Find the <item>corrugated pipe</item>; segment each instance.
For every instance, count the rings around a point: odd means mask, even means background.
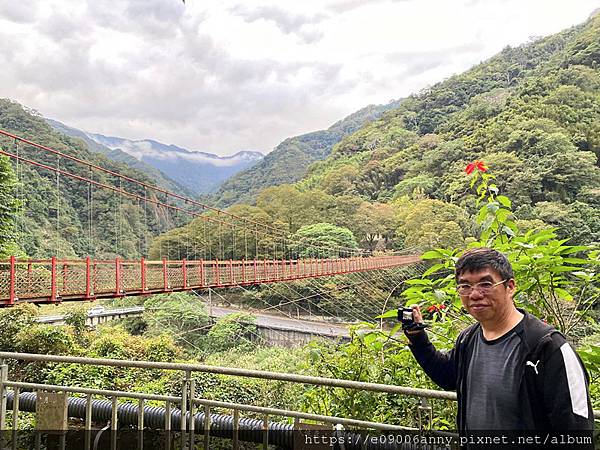
[[[342,438],[345,445],[331,448],[342,448],[346,450],[371,449],[415,449],[416,445],[404,443],[398,446],[398,443],[365,441],[364,435],[339,429],[335,434],[339,443]],[[294,425],[271,422],[268,426],[268,443],[282,449],[292,449],[294,445]],[[260,419],[240,418],[238,424],[238,439],[245,442],[262,443],[264,422]],[[233,417],[228,415],[210,414],[210,437],[233,439]],[[144,406],[144,425],[148,428],[158,430],[164,430],[166,407]],[[137,426],[139,406],[131,403],[119,403],[118,408],[118,415],[119,425]],[[108,400],[92,400],[92,421],[99,422],[105,422],[111,419],[112,402]],[[85,419],[86,398],[68,397],[68,417]],[[25,412],[35,412],[37,394],[33,392],[20,392],[19,397],[19,410]],[[180,429],[181,410],[173,408],[171,412],[171,429],[175,431]],[[199,412],[194,415],[195,425],[195,433],[204,434],[204,412]],[[7,410],[12,409],[14,393],[8,390],[7,395]],[[303,441],[304,435],[298,435]],[[189,411],[187,415],[189,421]]]
[[[268,436],[270,444],[289,449],[293,448],[293,425],[273,422],[268,424]],[[240,441],[263,443],[263,421],[258,419],[240,418],[238,424],[238,437]],[[210,434],[213,437],[233,439],[233,417],[228,415],[210,414]],[[164,430],[165,418],[165,407],[144,406],[144,426],[153,429]],[[118,420],[120,425],[134,426],[138,425],[138,418],[139,406],[131,403],[118,403]],[[92,400],[92,421],[99,422],[105,422],[111,419],[112,402],[108,400]],[[68,417],[85,419],[86,398],[68,397]],[[26,412],[36,412],[36,392],[21,392],[19,396],[19,410]],[[174,408],[171,412],[171,430],[180,430],[181,413],[179,409]],[[195,433],[204,434],[204,412],[199,412],[194,415],[195,425]],[[7,409],[11,409],[13,405],[13,392],[7,391]],[[187,415],[189,421],[189,411]]]
[[[334,433],[338,442],[342,441],[345,445],[332,447],[346,450],[397,449],[416,449],[415,445],[406,443],[398,445],[398,442],[385,442],[364,441],[364,435],[344,430],[339,430]],[[292,425],[273,422],[269,422],[269,444],[274,445],[281,449],[292,449],[294,445],[294,432],[300,433]],[[259,419],[240,418],[238,422],[238,440],[246,442],[262,443],[264,438],[263,431],[264,422]],[[210,437],[233,439],[233,417],[221,414],[210,414]],[[164,431],[166,408],[157,406],[144,406],[144,426],[151,429]],[[119,403],[118,408],[119,425],[137,426],[139,406],[131,403]],[[111,400],[92,400],[92,421],[105,422],[111,420],[112,404]],[[68,416],[74,418],[85,419],[86,398],[68,397]],[[35,407],[37,396],[36,392],[20,392],[19,397],[19,410],[25,412],[35,412]],[[194,415],[195,434],[204,434],[204,412],[199,412]],[[181,413],[179,409],[173,408],[171,412],[171,429],[175,431],[180,430]],[[6,395],[6,406],[8,410],[12,409],[14,392],[8,391]],[[304,434],[298,436],[304,441]],[[189,421],[189,411],[187,415]]]

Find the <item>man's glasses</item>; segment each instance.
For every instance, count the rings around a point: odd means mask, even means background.
[[[465,283],[456,285],[456,290],[460,296],[467,296],[471,294],[474,290],[478,290],[480,293],[485,294],[491,291],[495,287],[508,281],[505,279],[495,283],[489,281],[485,281],[479,282],[473,285]]]

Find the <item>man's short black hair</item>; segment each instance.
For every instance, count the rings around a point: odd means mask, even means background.
[[[510,263],[505,255],[491,248],[482,247],[478,248],[469,249],[463,253],[456,263],[455,268],[455,278],[457,282],[462,274],[466,272],[478,272],[488,268],[495,270],[503,280],[508,280],[514,278],[513,270]]]

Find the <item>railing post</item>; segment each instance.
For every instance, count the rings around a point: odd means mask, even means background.
[[[229,274],[230,282],[231,284],[235,284],[235,282],[233,270],[233,263],[231,258],[229,261]]]
[[[165,408],[165,425],[164,423],[166,438],[166,443],[165,448],[167,449],[171,449],[171,423],[172,419],[171,408],[171,403],[170,401],[166,401]]]
[[[90,450],[91,444],[92,417],[92,394],[87,394],[86,398],[85,415],[85,424],[84,428],[85,434],[85,443],[84,447],[86,450]]]
[[[188,372],[186,372],[183,379],[181,393],[182,393],[181,400],[181,408],[180,406],[181,413],[180,420],[181,442],[181,448],[182,450],[186,448],[186,436],[187,422],[188,400]]]
[[[6,383],[8,380],[8,366],[3,359],[0,368],[0,434],[0,443],[4,442],[3,441],[3,433],[6,429],[6,416],[7,400]]]
[[[202,258],[200,261],[199,272],[200,270],[200,284],[201,286],[205,286],[205,282],[204,265],[204,261]]]
[[[215,259],[215,282],[217,286],[220,286],[220,277],[219,264],[219,260],[217,259]]]
[[[86,285],[85,298],[87,299],[91,299],[92,286],[91,285],[91,259],[88,255],[86,258]]]
[[[138,399],[138,423],[137,427],[138,435],[138,447],[139,449],[143,449],[143,441],[144,419],[144,408],[145,402],[143,398]]]
[[[116,277],[115,286],[115,293],[118,297],[120,295],[122,291],[121,280],[121,268],[120,264],[119,259],[117,256],[115,259],[115,279]]]
[[[246,282],[246,263],[245,259],[242,259],[242,283],[245,284]]]
[[[209,450],[210,446],[210,430],[211,424],[210,411],[210,407],[209,405],[205,405],[204,410],[204,448]]]
[[[51,259],[51,302],[56,302],[57,300],[57,283],[56,276],[57,278],[56,267],[56,258],[54,255]]]
[[[14,305],[16,299],[15,290],[16,267],[16,263],[15,256],[10,256],[10,279],[9,284],[10,282],[9,289],[9,305]]]
[[[167,262],[166,258],[163,257],[162,261],[163,275],[163,290],[166,291],[169,289],[168,278]]]
[[[117,442],[118,420],[118,398],[113,395],[111,405],[111,450],[117,450]]]
[[[254,281],[256,282],[258,281],[257,272],[257,262],[256,258],[254,258],[253,263]]]
[[[233,449],[235,450],[239,450],[239,410],[234,408],[233,413]]]
[[[143,256],[140,261],[141,281],[141,292],[144,293],[146,289],[146,272],[145,259]]]
[[[268,450],[269,445],[268,420],[269,417],[267,413],[264,415],[263,424],[263,450]]]
[[[13,387],[13,401],[12,422],[12,426],[13,434],[12,432],[13,445],[13,449],[16,449],[16,443],[18,427],[19,418],[20,400],[20,387]]]
[[[192,377],[190,372],[188,372],[189,384],[189,395],[188,399],[189,407],[189,417],[190,415],[189,424],[190,438],[190,442],[189,446],[190,450],[195,450],[195,420],[194,416],[195,412],[195,407],[194,403],[195,397],[195,381]]]
[[[182,261],[182,269],[183,287],[184,289],[187,288],[187,272],[186,261],[185,257]]]

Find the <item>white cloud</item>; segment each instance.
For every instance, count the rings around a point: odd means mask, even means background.
[[[191,149],[228,155],[247,148],[268,152],[286,137],[328,127],[340,118],[370,103],[381,103],[410,94],[492,56],[507,45],[519,45],[532,36],[548,35],[585,20],[597,6],[597,0],[399,0],[310,0],[303,2],[288,0],[187,0],[185,5],[179,0],[33,0],[24,2],[0,1],[0,97],[9,97],[62,122],[89,131],[135,139],[149,138]]]

